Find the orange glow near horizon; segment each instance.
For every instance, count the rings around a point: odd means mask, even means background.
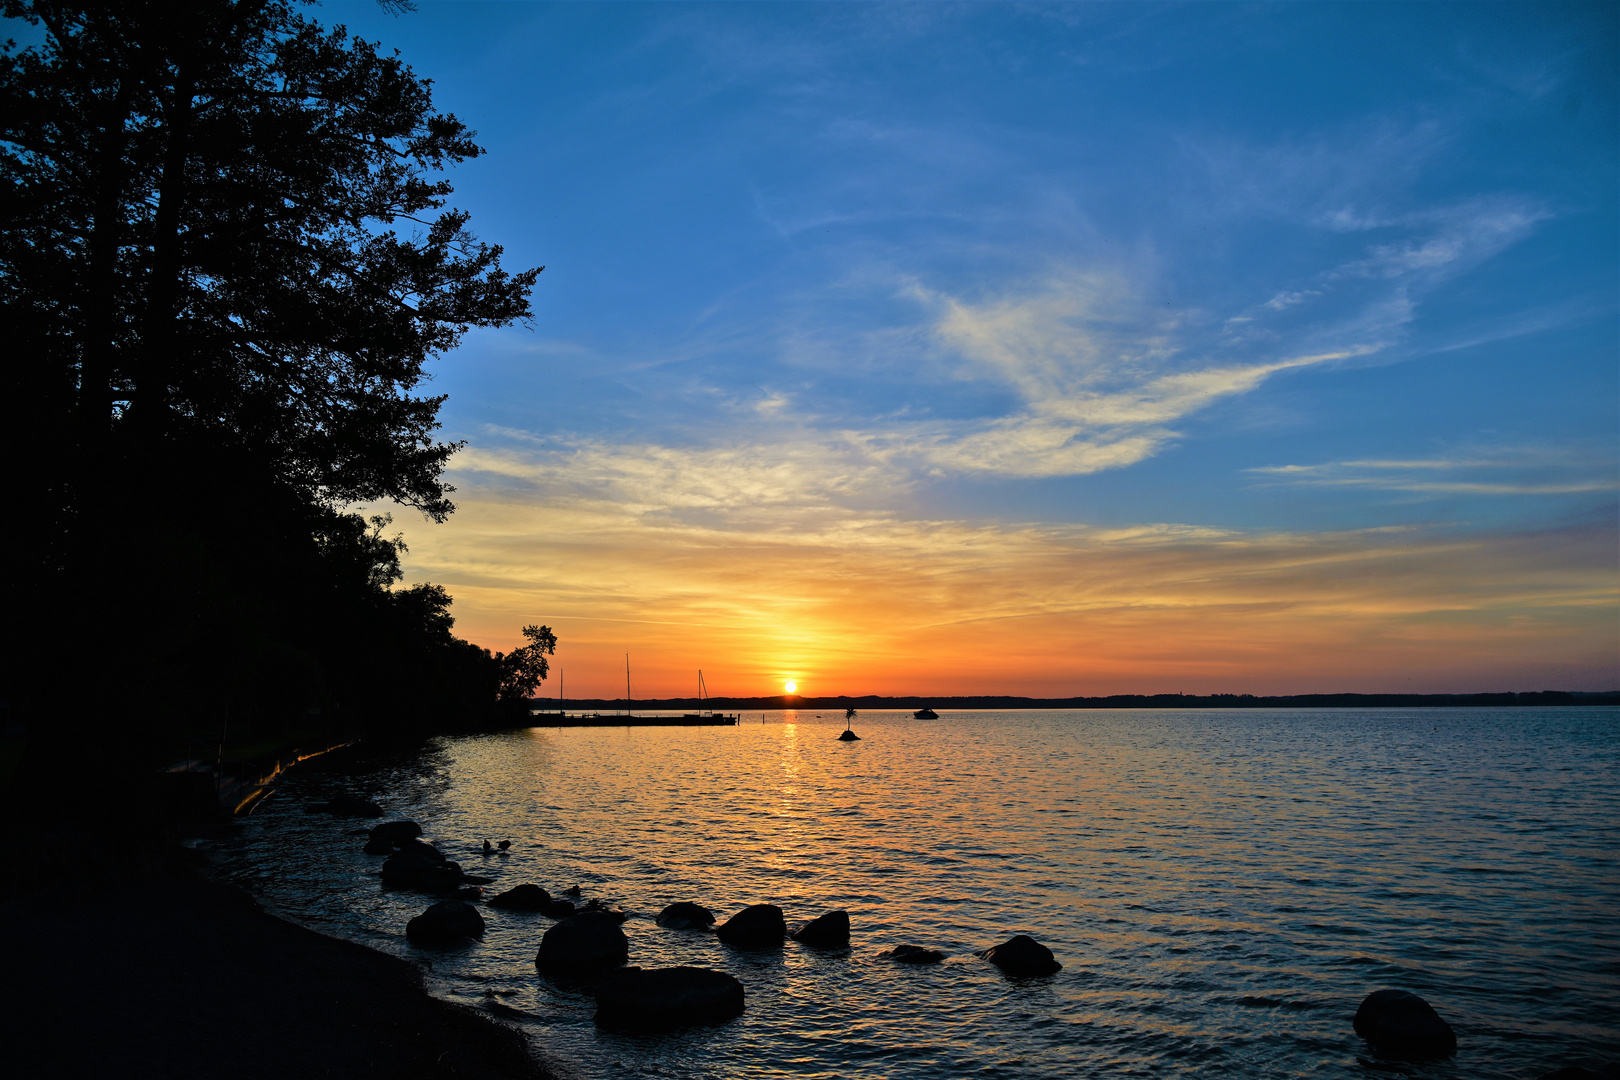
[[[634,519],[599,505],[569,510],[467,497],[447,526],[408,528],[408,580],[439,582],[453,594],[457,633],[492,649],[512,648],[524,623],[544,622],[556,631],[570,699],[622,697],[624,652],[633,656],[639,698],[691,696],[699,667],[713,697],[775,697],[787,683],[814,686],[818,695],[1014,695],[1040,697],[1132,693],[1450,692],[1614,688],[1620,644],[1614,613],[1620,602],[1612,526],[1465,536],[1381,529],[1331,534],[1238,534],[1169,526],[1128,530],[897,521],[874,515],[743,531]],[[538,693],[556,695],[554,677]]]

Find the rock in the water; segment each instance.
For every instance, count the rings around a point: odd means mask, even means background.
[[[785,918],[781,908],[766,903],[748,906],[717,929],[717,934],[722,941],[743,948],[766,948],[780,946],[786,938]]]
[[[537,885],[527,882],[494,897],[487,902],[490,906],[512,910],[542,912],[549,908],[553,902],[548,892]]]
[[[942,962],[945,957],[943,952],[906,944],[880,953],[878,959],[889,959],[899,963],[916,964],[930,964]]]
[[[547,907],[541,909],[542,913],[551,918],[560,920],[568,918],[576,914],[576,908],[572,900],[565,900],[553,899]]]
[[[657,917],[656,921],[659,926],[672,929],[706,929],[714,924],[714,916],[709,909],[693,902],[677,902],[664,908]]]
[[[382,817],[385,813],[377,804],[345,792],[340,792],[319,809],[336,816],[367,817]]]
[[[466,901],[481,900],[483,895],[483,889],[478,886],[466,886],[455,890],[453,898],[459,900]]]
[[[608,915],[614,919],[617,923],[621,924],[627,921],[628,915],[622,910],[609,908],[600,899],[593,898],[580,909],[583,912],[600,912]]]
[[[1006,974],[1017,977],[1027,977],[1049,975],[1061,969],[1062,965],[1056,961],[1051,951],[1026,935],[1016,935],[1007,942],[975,953],[1001,969]]]
[[[580,897],[582,890],[577,884],[569,887],[563,891],[563,895],[574,897]]]
[[[835,910],[799,925],[792,933],[792,939],[808,946],[828,948],[845,946],[849,944],[850,928],[849,916],[845,910]]]
[[[1372,993],[1362,1002],[1353,1019],[1353,1028],[1380,1054],[1392,1058],[1427,1059],[1448,1057],[1455,1052],[1457,1043],[1454,1032],[1426,1001],[1417,995],[1399,989],[1384,989]]]
[[[394,844],[376,839],[368,839],[362,849],[365,854],[372,855],[390,855],[394,850]]]
[[[628,955],[628,940],[616,922],[605,912],[585,912],[563,919],[544,933],[535,962],[543,969],[557,974],[586,973],[624,961]]]
[[[646,970],[632,967],[614,974],[599,987],[596,994],[598,1023],[648,1027],[703,1023],[719,1023],[739,1015],[745,1008],[743,984],[732,976],[702,968],[684,967]]]
[[[411,838],[398,843],[398,854],[407,858],[419,858],[426,861],[441,864],[447,862],[447,857],[431,844],[419,839]]]
[[[854,734],[852,730],[847,730],[836,737],[840,741],[861,741],[859,736]]]
[[[418,944],[445,944],[479,936],[484,932],[485,922],[475,908],[460,900],[446,900],[432,905],[422,914],[407,922],[406,933],[408,939]]]
[[[449,861],[432,846],[412,838],[385,861],[381,870],[382,882],[390,887],[432,892],[450,892],[466,883],[458,864]]]
[[[409,820],[382,822],[371,829],[369,835],[370,840],[383,842],[396,846],[421,836],[423,831],[419,823]]]

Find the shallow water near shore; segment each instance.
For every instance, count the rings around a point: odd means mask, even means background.
[[[892,711],[858,717],[859,743],[836,742],[844,720],[834,712],[746,713],[738,728],[533,729],[432,741],[421,753],[369,757],[342,772],[302,766],[216,853],[224,871],[280,913],[312,927],[430,965],[439,992],[470,1005],[493,1001],[531,1015],[518,1021],[563,1073],[594,1077],[780,1077],[899,1078],[1134,1076],[1531,1078],[1558,1065],[1620,1059],[1620,709],[1530,709],[961,712],[922,722]],[[496,878],[486,896],[531,880],[555,893],[570,885],[626,911],[633,965],[700,965],[734,973],[748,988],[745,1015],[727,1024],[649,1036],[597,1030],[589,993],[541,978],[533,958],[549,918],[481,907],[489,927],[480,944],[444,951],[407,945],[403,925],[432,900],[382,887],[355,831],[371,823],[304,812],[340,787],[376,800],[395,817],[412,817],[463,870]],[[652,917],[674,900],[697,900],[723,920],[750,902],[778,903],[791,924],[839,907],[851,913],[851,949],[738,951],[706,934],[659,929]],[[1389,985],[1423,994],[1458,1031],[1455,1059],[1413,1066],[1379,1062],[1351,1031],[1350,1018],[1364,994]],[[1054,977],[1012,981],[971,954],[1018,933],[1034,935],[1065,965]],[[878,952],[906,942],[946,951],[943,965],[912,968],[877,959]],[[513,841],[506,856],[481,855],[484,839]]]

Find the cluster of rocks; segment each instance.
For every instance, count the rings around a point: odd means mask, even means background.
[[[459,863],[450,860],[433,845],[422,840],[422,828],[416,821],[387,821],[372,828],[363,849],[366,854],[388,856],[381,867],[381,877],[385,885],[395,888],[453,896],[462,900],[481,899],[481,886],[491,884],[492,878],[464,873]]]
[[[622,928],[627,916],[593,899],[582,906],[525,882],[486,901],[491,908],[535,913],[557,920],[542,936],[535,963],[548,976],[594,983],[599,1024],[653,1026],[724,1022],[742,1013],[746,1001],[743,984],[730,975],[698,967],[655,969],[622,966],[629,957],[629,940]],[[485,931],[485,919],[467,900],[482,898],[480,887],[491,879],[468,874],[422,838],[423,829],[415,821],[388,821],[371,828],[364,849],[367,854],[387,856],[380,873],[386,886],[453,895],[434,904],[406,924],[406,938],[421,945],[449,945],[476,939]],[[711,932],[731,947],[750,950],[779,948],[789,939],[812,948],[846,948],[851,941],[848,911],[834,910],[789,928],[783,909],[773,904],[751,904],[717,926],[714,914],[701,904],[684,901],[667,905],[654,920],[663,929]],[[1431,1060],[1452,1057],[1458,1048],[1455,1032],[1421,996],[1400,989],[1382,989],[1367,996],[1354,1015],[1352,1026],[1378,1056],[1399,1060]],[[1022,933],[1001,944],[973,953],[1014,978],[1049,976],[1063,968],[1049,949]],[[904,943],[877,955],[901,964],[935,964],[947,958],[942,951]],[[345,816],[383,816],[376,805],[346,794],[312,809]],[[1583,1068],[1569,1066],[1544,1074],[1539,1080],[1615,1080]],[[579,887],[563,890],[570,897],[579,898]]]

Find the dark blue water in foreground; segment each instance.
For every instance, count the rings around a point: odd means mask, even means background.
[[[318,929],[431,964],[437,992],[471,1004],[494,1000],[533,1015],[521,1023],[560,1072],[588,1077],[782,1077],[898,1078],[1139,1076],[1531,1078],[1556,1065],[1620,1057],[1620,711],[1610,709],[1337,711],[1033,711],[960,713],[925,722],[890,712],[859,717],[860,743],[836,743],[842,717],[752,713],[735,729],[542,729],[434,742],[423,755],[373,761],[348,777],[312,769],[293,777],[220,852],[230,872],[279,912]],[[423,824],[432,840],[470,871],[499,879],[485,895],[530,880],[555,892],[571,884],[630,911],[631,964],[697,964],[731,972],[747,985],[747,1012],[727,1025],[653,1037],[597,1031],[589,997],[541,979],[532,960],[549,919],[487,908],[483,943],[446,953],[409,947],[402,927],[428,900],[382,889],[351,822],[303,812],[341,784]],[[674,900],[698,900],[723,919],[750,902],[779,903],[791,923],[839,907],[850,910],[854,942],[848,952],[738,952],[707,935],[660,930],[651,917]],[[1451,1062],[1401,1067],[1375,1061],[1349,1026],[1360,998],[1385,985],[1422,993],[1457,1030],[1461,1050]],[[1056,976],[1016,983],[970,954],[1022,931],[1049,945],[1065,966]],[[939,967],[912,969],[875,958],[901,942],[943,949],[951,958]],[[483,839],[514,841],[509,857],[481,857]]]

